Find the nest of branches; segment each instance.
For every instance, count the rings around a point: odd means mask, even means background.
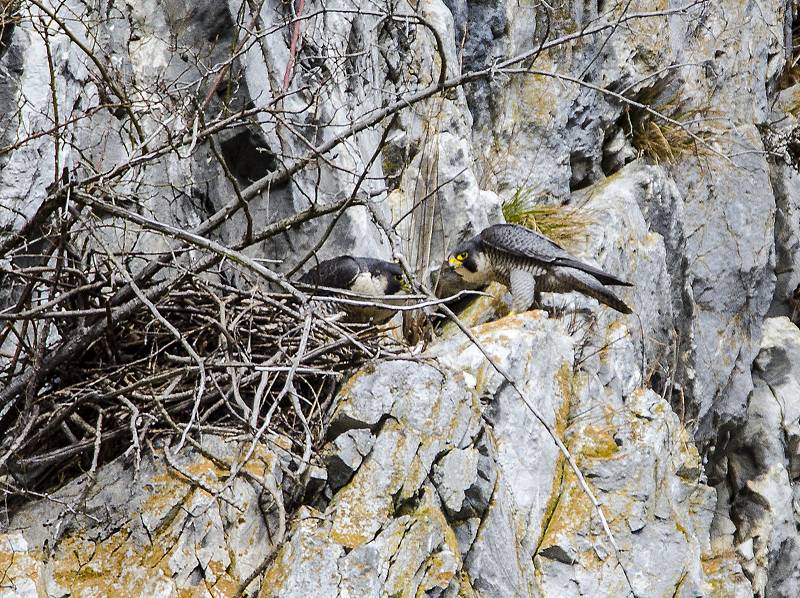
[[[366,361],[399,349],[390,338],[377,328],[347,326],[320,318],[295,298],[254,288],[244,290],[185,273],[155,302],[142,301],[125,321],[107,327],[104,334],[84,349],[64,360],[60,367],[34,377],[0,408],[0,484],[7,497],[37,495],[126,452],[138,463],[142,449],[158,435],[201,437],[201,433],[230,434],[261,441],[280,435],[291,451],[306,461],[323,436],[325,416],[341,379]],[[93,323],[104,318],[102,306],[109,305],[111,290],[102,282],[85,281],[82,270],[56,272],[47,266],[5,271],[5,279],[17,278],[16,305],[3,311],[0,344],[16,347],[11,355],[5,350],[0,378],[7,385],[42,362],[43,356],[63,347]]]

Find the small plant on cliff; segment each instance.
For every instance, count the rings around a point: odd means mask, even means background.
[[[542,196],[534,196],[533,190],[520,187],[515,192],[512,197],[502,204],[502,211],[506,222],[525,226],[542,234],[559,243],[569,244],[574,238],[584,231],[591,222],[590,211],[566,206],[538,204],[537,199]]]
[[[658,164],[674,164],[680,156],[692,152],[697,156],[709,150],[698,139],[710,143],[714,137],[713,133],[709,131],[690,132],[690,125],[682,126],[674,125],[668,122],[659,122],[648,116],[640,121],[633,129],[631,139],[632,145],[639,151],[640,155],[648,156]],[[683,121],[690,115],[684,113],[678,120]]]
[[[691,107],[686,99],[676,90],[671,77],[667,76],[654,82],[651,86],[641,89],[631,98],[636,104],[628,106],[621,117],[619,122],[631,143],[641,157],[647,157],[657,164],[674,164],[683,156],[690,154],[697,156],[715,152],[709,145],[718,138],[722,132],[719,113],[711,109]]]

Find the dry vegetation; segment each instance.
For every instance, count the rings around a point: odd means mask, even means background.
[[[651,118],[645,118],[633,129],[631,140],[632,144],[640,154],[649,158],[656,164],[674,164],[684,155],[691,154],[698,156],[708,153],[708,148],[691,135],[686,127],[680,127]],[[711,131],[693,131],[695,135],[707,143],[712,143],[716,137]],[[675,116],[676,120],[691,120],[691,116],[687,114]]]
[[[525,226],[546,236],[560,244],[569,245],[571,241],[584,232],[586,228],[592,221],[592,215],[590,210],[566,206],[541,204],[537,202],[540,198],[529,189],[518,188],[510,199],[503,203],[502,210],[506,222]]]

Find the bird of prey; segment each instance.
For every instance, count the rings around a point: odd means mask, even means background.
[[[558,293],[576,291],[594,298],[600,302],[624,314],[631,314],[631,309],[604,285],[632,285],[574,257],[553,241],[523,226],[511,224],[497,224],[484,229],[481,233],[459,245],[450,255],[448,261],[451,268],[467,283],[484,285],[496,280],[510,289],[512,296],[512,311],[519,312],[529,309],[542,291]]]
[[[362,302],[370,301],[384,303],[388,302],[383,297],[395,294],[405,287],[402,269],[398,264],[374,258],[344,255],[323,261],[309,270],[298,281],[315,295],[331,297],[337,296]],[[344,320],[353,323],[368,323],[381,324],[386,322],[395,314],[396,310],[374,306],[357,305],[335,302],[326,302],[325,307],[328,312],[344,312]],[[346,292],[337,292],[338,289]]]

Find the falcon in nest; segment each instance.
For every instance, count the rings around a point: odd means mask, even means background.
[[[558,293],[576,291],[596,299],[600,302],[624,314],[631,314],[631,309],[604,285],[633,285],[577,259],[551,240],[523,226],[511,224],[497,224],[484,229],[481,233],[458,246],[448,257],[449,265],[465,282],[475,284],[487,284],[495,280],[506,286],[512,294],[512,311],[519,312],[529,309],[541,292],[553,292]]]
[[[318,296],[339,297],[364,302],[372,301],[386,304],[384,297],[396,294],[406,287],[402,270],[398,264],[378,259],[344,255],[323,261],[306,272],[300,279],[301,287]],[[324,306],[328,312],[345,312],[345,321],[353,323],[368,323],[381,324],[386,322],[395,314],[396,310],[376,306],[354,305],[330,301]],[[348,292],[337,294],[337,289]]]

